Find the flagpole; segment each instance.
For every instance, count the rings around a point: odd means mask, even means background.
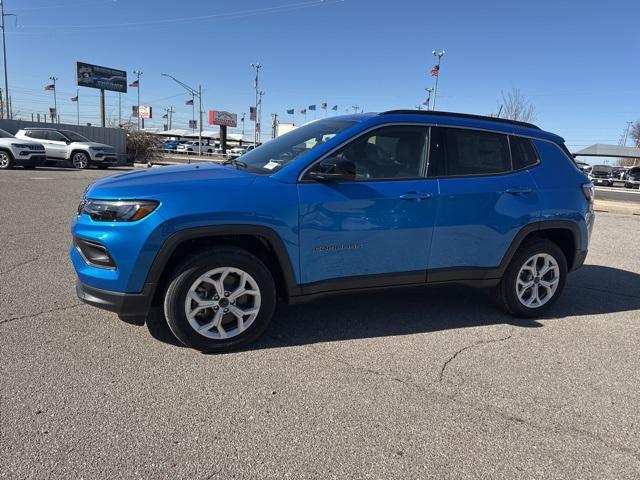
[[[49,79],[53,81],[54,104],[54,115],[52,119],[52,123],[58,123],[57,121],[58,117],[57,106],[57,97],[56,86],[56,82],[58,78],[54,76],[50,76]]]
[[[433,49],[432,54],[438,58],[437,68],[437,72],[435,86],[433,99],[432,110],[436,111],[435,110],[437,93],[438,87],[438,83],[440,71],[440,66],[442,55],[443,57],[445,53],[445,49],[439,52],[435,52],[437,51]]]
[[[79,106],[79,89],[77,89],[76,101],[77,105],[77,124],[79,127],[80,123]]]

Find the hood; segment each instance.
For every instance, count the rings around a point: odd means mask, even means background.
[[[43,146],[43,144],[37,141],[25,138],[9,137],[5,138],[2,138],[3,141],[11,143],[20,144],[36,145]]]
[[[238,170],[231,166],[205,163],[196,164],[171,166],[129,171],[100,179],[89,187],[86,193],[86,197],[100,199],[120,199],[131,198],[140,199],[153,198],[166,193],[180,191],[188,191],[199,188],[212,188],[213,184],[225,183],[225,185],[242,186],[250,185],[258,176]]]

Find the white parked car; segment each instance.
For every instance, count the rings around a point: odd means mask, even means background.
[[[198,141],[188,141],[188,142],[181,144],[176,147],[176,152],[189,153],[198,153],[200,150]],[[202,153],[218,153],[222,150],[212,144],[206,144],[203,142],[201,150]]]
[[[111,146],[99,143],[93,142],[74,131],[49,128],[26,128],[18,131],[15,137],[27,140],[34,140],[45,146],[47,161],[64,162],[70,161],[75,168],[88,168],[91,164],[104,169],[117,163],[117,155],[115,149]]]
[[[44,145],[30,140],[18,139],[4,130],[0,130],[0,169],[10,169],[14,166],[21,166],[24,168],[34,168],[43,164],[46,158]]]
[[[227,153],[235,155],[241,155],[247,152],[247,147],[239,146],[237,146],[227,150]]]

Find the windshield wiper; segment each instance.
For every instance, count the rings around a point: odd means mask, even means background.
[[[222,165],[232,165],[236,167],[236,169],[243,168],[245,169],[249,167],[248,166],[245,162],[235,159],[228,159],[223,162]]]

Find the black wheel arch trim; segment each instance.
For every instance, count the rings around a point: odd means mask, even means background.
[[[574,249],[577,253],[582,251],[581,244],[581,233],[578,223],[568,220],[542,220],[544,221],[535,222],[524,227],[519,231],[501,262],[499,267],[500,277],[503,274],[517,250],[528,235],[537,231],[542,231],[556,229],[562,229],[571,231],[574,243]],[[569,265],[569,271],[573,270],[574,265]]]
[[[180,230],[172,234],[166,239],[156,255],[149,270],[145,283],[157,284],[161,277],[167,264],[179,245],[185,241],[201,238],[214,237],[220,237],[232,235],[246,235],[265,240],[275,254],[283,275],[285,291],[288,297],[300,295],[301,290],[297,283],[290,258],[282,239],[273,229],[264,226],[244,224],[230,224],[228,225],[220,225],[190,228]]]

